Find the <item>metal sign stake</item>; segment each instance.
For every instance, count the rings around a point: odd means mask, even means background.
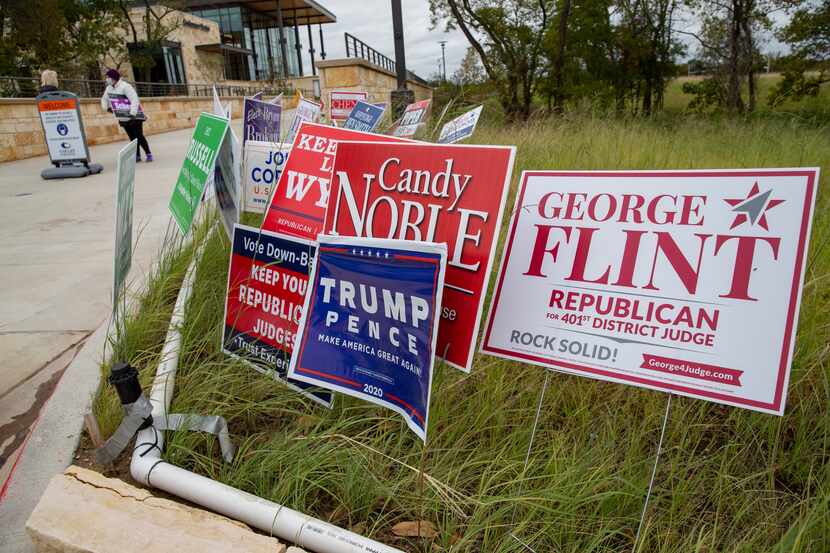
[[[669,393],[665,411],[656,455],[650,480],[639,523],[633,546],[632,552],[636,552],[644,522],[650,497],[652,492],[663,444],[666,429],[668,421],[673,393]]]

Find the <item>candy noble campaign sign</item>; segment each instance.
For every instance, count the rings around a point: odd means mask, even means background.
[[[402,142],[404,139],[355,131],[317,124],[302,122],[267,210],[263,224],[264,229],[314,240],[322,230],[328,202],[331,177],[338,140],[365,140]]]
[[[484,353],[528,362],[579,375],[658,390],[779,415],[784,410],[819,169],[760,169],[725,171],[612,172],[524,172],[482,347]]]
[[[271,375],[325,406],[331,406],[332,394],[326,390],[312,389],[312,385],[287,379],[288,362],[294,347],[310,273],[317,247],[310,241],[284,236],[237,224],[234,228],[227,287],[222,347],[225,353],[242,360],[260,372]]]
[[[419,243],[405,241],[319,236],[319,251],[289,369],[289,377],[309,384],[321,386],[386,407],[402,415],[412,431],[426,442],[427,422],[446,253],[445,244]]]
[[[229,127],[229,119],[205,113],[201,113],[196,125],[169,203],[169,208],[182,234],[186,235],[189,231],[206,185],[209,179],[213,176],[215,161]]]
[[[448,258],[437,354],[457,368],[469,373],[476,344],[481,314],[513,163],[515,148],[504,146],[465,146],[415,143],[340,142],[337,147],[325,226],[325,234],[447,243]]]

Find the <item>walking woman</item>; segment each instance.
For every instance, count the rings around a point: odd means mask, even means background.
[[[119,72],[114,69],[109,69],[106,73],[107,87],[101,99],[102,109],[114,113],[121,127],[123,127],[130,140],[137,140],[139,148],[136,153],[136,161],[141,163],[141,148],[146,153],[146,162],[152,162],[153,158],[149,145],[143,133],[143,123],[146,117],[140,107],[140,100],[133,86],[122,79]]]

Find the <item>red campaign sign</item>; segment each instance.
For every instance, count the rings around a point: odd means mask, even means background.
[[[359,100],[368,101],[368,93],[360,91],[331,91],[330,96],[330,116],[332,120],[341,121],[345,121]]]
[[[512,169],[515,148],[503,146],[441,145],[413,143],[342,142],[338,146],[325,225],[326,234],[446,243],[448,248],[446,276],[436,353],[452,365],[466,372],[470,370],[480,321],[480,317]]]
[[[327,406],[331,406],[331,393],[323,390],[310,390],[308,384],[287,379],[289,361],[296,339],[309,277],[316,251],[316,245],[308,241],[286,237],[238,224],[234,226],[228,278],[222,346],[223,351],[246,362],[260,372],[271,374],[295,389],[304,393],[316,401]]]
[[[322,231],[329,194],[329,187],[337,144],[341,140],[364,140],[398,142],[404,141],[403,139],[339,128],[307,122],[303,122],[296,134],[290,154],[281,174],[264,219],[263,229],[312,240],[316,240],[318,234]]]

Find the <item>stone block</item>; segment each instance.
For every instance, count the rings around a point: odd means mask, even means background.
[[[207,551],[221,551],[225,553],[286,553],[285,546],[273,538],[256,534],[244,525],[222,516],[153,496],[150,492],[82,468],[71,466],[64,473],[53,478],[26,524],[26,529],[38,553],[126,553],[130,552],[153,553],[203,553]]]

